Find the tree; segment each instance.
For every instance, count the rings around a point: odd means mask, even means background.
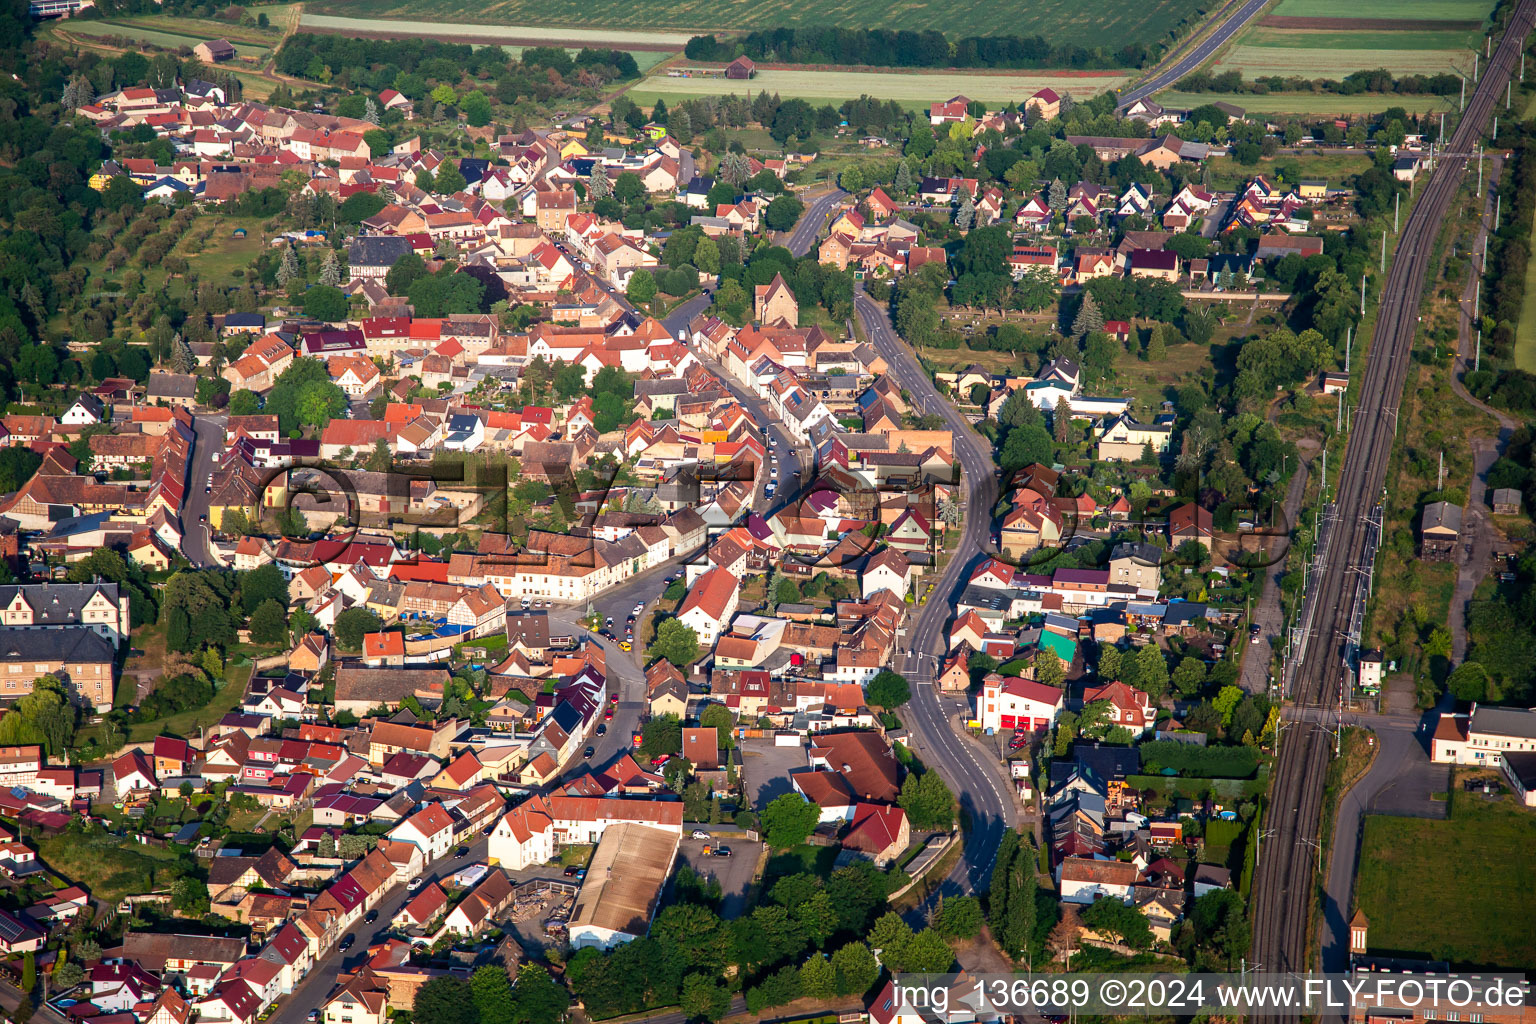
[[[803,203],[794,195],[787,193],[777,197],[768,205],[765,215],[765,221],[768,227],[777,231],[790,231],[799,219],[804,209]]]
[[[908,164],[904,159],[898,162],[892,187],[900,194],[909,194],[913,188],[912,173]]]
[[[804,843],[819,822],[821,807],[793,793],[785,793],[776,798],[763,809],[760,816],[764,840],[769,846],[779,849],[785,849]]]
[[[469,979],[470,992],[478,1024],[514,1024],[514,991],[505,967],[498,963],[491,963],[478,968]]]
[[[700,726],[706,728],[714,727],[717,731],[717,742],[721,750],[730,750],[734,745],[734,738],[733,734],[735,721],[731,711],[723,704],[711,702],[700,715]]]
[[[834,998],[837,994],[837,974],[830,960],[825,956],[818,954],[809,957],[800,968],[800,980],[802,993],[806,996],[824,1001]]]
[[[1044,648],[1036,655],[1034,664],[1037,680],[1047,686],[1060,687],[1065,679],[1065,668],[1061,657],[1052,648]]]
[[[654,275],[649,270],[641,268],[633,271],[626,289],[626,298],[634,305],[643,306],[652,301],[656,296],[658,289]]]
[[[1067,189],[1059,178],[1053,180],[1050,184],[1047,191],[1047,204],[1050,210],[1059,214],[1066,210],[1067,202]]]
[[[1152,945],[1153,938],[1147,919],[1141,912],[1117,899],[1105,899],[1096,901],[1082,911],[1082,923],[1095,931],[1118,938],[1122,943],[1134,949],[1146,949]]]
[[[885,668],[873,678],[866,687],[866,696],[869,702],[886,709],[891,709],[907,703],[911,696],[910,686],[906,678],[895,672]]]
[[[1244,692],[1239,686],[1229,685],[1223,687],[1212,701],[1212,705],[1222,717],[1223,726],[1230,726],[1235,709],[1244,696]]]
[[[195,918],[201,918],[209,912],[210,900],[206,883],[194,877],[184,875],[173,884],[171,901],[173,909],[183,916]]]
[[[836,977],[836,991],[839,996],[862,996],[873,986],[879,976],[880,968],[869,947],[863,942],[855,941],[842,946],[832,955],[831,962]]]
[[[1181,659],[1172,676],[1173,685],[1185,698],[1196,696],[1204,686],[1206,679],[1206,668],[1199,658],[1192,656],[1187,656]]]
[[[378,631],[383,624],[374,612],[364,607],[353,607],[342,612],[336,617],[335,634],[339,646],[348,650],[361,650],[364,634]]]
[[[414,282],[428,273],[424,260],[420,255],[413,252],[400,256],[391,266],[385,275],[385,287],[389,294],[400,296],[406,295],[410,287]]]
[[[983,918],[979,900],[973,896],[952,896],[946,899],[942,899],[934,925],[938,932],[948,938],[966,940],[973,939],[979,934]]]
[[[688,1020],[720,1021],[730,1010],[731,994],[720,981],[707,975],[695,973],[687,975],[683,980],[680,1008]]]
[[[260,409],[260,398],[253,392],[246,389],[232,391],[227,409],[229,415],[250,415],[258,413]]]
[[[296,254],[292,246],[288,245],[284,247],[275,279],[278,286],[285,289],[291,281],[298,277],[300,272]]]
[[[1145,357],[1149,362],[1160,363],[1166,358],[1165,329],[1164,324],[1157,324],[1151,329],[1145,351]]]
[[[513,992],[515,1003],[513,1018],[514,1024],[556,1024],[564,1019],[571,1002],[570,992],[562,985],[557,984],[545,968],[536,963],[523,963],[518,971],[516,985]],[[486,1024],[483,1016],[480,1024]]]
[[[320,283],[325,286],[334,287],[340,283],[341,275],[336,250],[328,248],[325,253],[320,278]]]
[[[1167,664],[1161,649],[1155,643],[1147,645],[1137,652],[1136,658],[1139,689],[1143,690],[1156,699],[1166,692],[1169,681]]]
[[[706,237],[699,240],[693,255],[693,263],[701,272],[712,275],[718,273],[721,265],[719,248],[714,239]]]
[[[412,1010],[412,1024],[477,1024],[475,999],[470,982],[462,978],[449,975],[442,975],[433,978],[421,986],[416,993]]]
[[[1054,440],[1059,444],[1066,444],[1070,441],[1071,433],[1072,414],[1067,399],[1063,396],[1058,399],[1052,415],[1052,424]]]
[[[969,231],[975,221],[976,211],[974,200],[969,190],[962,190],[962,196],[955,215],[955,225],[962,231]]]
[[[676,667],[685,668],[698,659],[700,651],[697,632],[677,618],[669,618],[660,623],[651,646],[651,653],[670,662]]]
[[[953,827],[956,805],[955,798],[937,772],[931,770],[920,773],[909,773],[902,786],[898,802],[907,815],[912,827],[922,830],[943,830]]]
[[[251,640],[258,643],[283,643],[287,635],[287,627],[285,609],[283,605],[273,600],[267,600],[262,603],[251,616],[250,621]]]
[[[1072,329],[1074,337],[1081,339],[1094,332],[1099,332],[1103,330],[1104,318],[1091,291],[1084,290],[1082,302],[1074,319]]]
[[[347,317],[348,300],[344,292],[332,285],[318,284],[305,291],[303,309],[305,317],[327,322],[335,322],[344,321]]]
[[[1054,450],[1054,440],[1044,427],[1037,424],[1031,424],[1009,431],[1001,456],[1001,463],[1004,469],[1015,470],[1034,463],[1051,464]]]
[[[1450,673],[1446,682],[1447,690],[1457,699],[1463,701],[1481,701],[1485,699],[1489,680],[1487,670],[1477,661],[1465,661]]]
[[[467,183],[456,162],[450,159],[442,162],[435,173],[434,182],[435,190],[441,194],[451,194],[459,192],[465,188]]]

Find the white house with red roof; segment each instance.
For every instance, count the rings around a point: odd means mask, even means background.
[[[1084,689],[1083,700],[1085,705],[1102,700],[1108,701],[1111,709],[1109,719],[1111,724],[1129,729],[1134,733],[1145,733],[1155,726],[1157,709],[1147,693],[1133,688],[1121,681],[1114,681],[1105,685]]]
[[[910,824],[903,808],[886,804],[860,803],[855,808],[850,825],[840,841],[844,850],[854,850],[870,858],[877,867],[883,867],[895,860],[906,848],[910,841]]]
[[[454,839],[453,820],[446,810],[438,803],[430,803],[390,831],[387,836],[393,840],[411,843],[421,850],[425,859],[430,862],[446,855],[453,846]]]
[[[696,582],[684,600],[677,617],[688,627],[694,629],[703,648],[711,648],[734,614],[739,602],[740,580],[724,568],[716,567],[703,574]]]
[[[1034,680],[991,673],[984,679],[982,689],[977,699],[977,718],[983,730],[989,733],[1020,730],[1036,732],[1050,728],[1064,709],[1064,691]]]
[[[963,95],[958,95],[948,100],[935,102],[930,105],[930,124],[935,126],[963,121],[967,115],[969,105],[971,101]]]

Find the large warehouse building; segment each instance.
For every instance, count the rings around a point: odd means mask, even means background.
[[[645,936],[677,856],[681,837],[673,831],[636,823],[616,823],[607,827],[594,853],[569,922],[569,940],[573,949],[592,947],[606,949]]]

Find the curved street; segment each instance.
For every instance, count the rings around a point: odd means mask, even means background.
[[[997,502],[997,481],[989,445],[948,401],[941,396],[911,350],[897,335],[885,310],[861,291],[856,294],[856,311],[867,337],[890,366],[890,373],[910,396],[921,413],[941,415],[954,437],[955,455],[961,468],[962,507],[966,511],[959,541],[928,602],[912,616],[898,666],[913,684],[913,696],[903,715],[919,755],[942,775],[956,795],[969,827],[964,844],[964,856],[941,888],[968,893],[987,888],[1001,835],[1018,819],[1008,780],[999,765],[977,752],[953,727],[951,716],[970,713],[964,701],[940,695],[933,683],[938,657],[943,653],[947,622],[972,568],[981,560],[990,531],[990,511]]]
[[[1118,108],[1122,110],[1138,100],[1146,98],[1170,86],[1200,66],[1265,8],[1269,0],[1247,0],[1209,36],[1169,67],[1155,74],[1144,83],[1121,96]]]

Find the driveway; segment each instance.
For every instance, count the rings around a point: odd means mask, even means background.
[[[691,867],[702,876],[711,877],[719,881],[722,891],[721,916],[726,919],[738,918],[747,908],[748,891],[753,881],[763,849],[763,843],[724,836],[710,846],[722,842],[733,852],[730,857],[704,856],[703,851],[706,841],[691,839],[686,831],[678,854],[680,862]]]
[[[792,792],[789,780],[790,770],[808,767],[806,752],[804,746],[778,747],[771,738],[750,738],[742,741],[743,767],[743,786],[755,809],[760,810],[777,797]]]

